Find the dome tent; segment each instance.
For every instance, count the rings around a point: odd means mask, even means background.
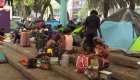
[[[129,50],[134,43],[137,38],[140,34],[140,15],[132,10],[125,8],[123,9],[122,9],[119,11],[113,14],[104,20],[103,21],[101,25],[101,29],[104,41],[105,41],[105,44],[109,45],[111,47],[121,48],[124,49]]]

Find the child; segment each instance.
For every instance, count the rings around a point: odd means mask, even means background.
[[[48,40],[46,44],[47,51],[48,50],[52,50],[53,54],[54,57],[55,55],[55,54],[54,50],[52,46],[54,46],[52,45],[56,43],[55,42],[52,38],[51,36],[51,39]]]

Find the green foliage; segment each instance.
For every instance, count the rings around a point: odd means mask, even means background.
[[[86,0],[87,6],[89,10],[95,9],[96,10],[100,13],[102,13],[104,9],[104,0]],[[121,7],[119,8],[126,7],[127,7],[127,5],[129,1],[125,0],[127,1],[121,0],[109,0],[109,9],[114,8],[112,9],[116,8]]]
[[[34,1],[35,0],[24,0],[24,3],[26,6],[33,5]]]
[[[83,20],[87,17],[88,13],[88,10],[85,8],[81,8],[83,9],[80,9],[78,13],[78,17],[79,19],[83,19]]]
[[[35,0],[24,0],[24,4],[27,6],[33,5],[34,1]],[[21,2],[21,0],[13,0],[14,5],[19,5]]]

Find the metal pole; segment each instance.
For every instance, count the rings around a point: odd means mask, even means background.
[[[66,24],[67,14],[67,6],[68,0],[62,0],[59,2],[61,2],[60,15],[60,22],[64,28],[65,26],[66,28]]]

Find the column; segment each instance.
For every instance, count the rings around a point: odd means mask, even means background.
[[[60,11],[60,24],[62,24],[62,27],[66,27],[67,14],[67,6],[68,0],[60,0],[61,4]]]

